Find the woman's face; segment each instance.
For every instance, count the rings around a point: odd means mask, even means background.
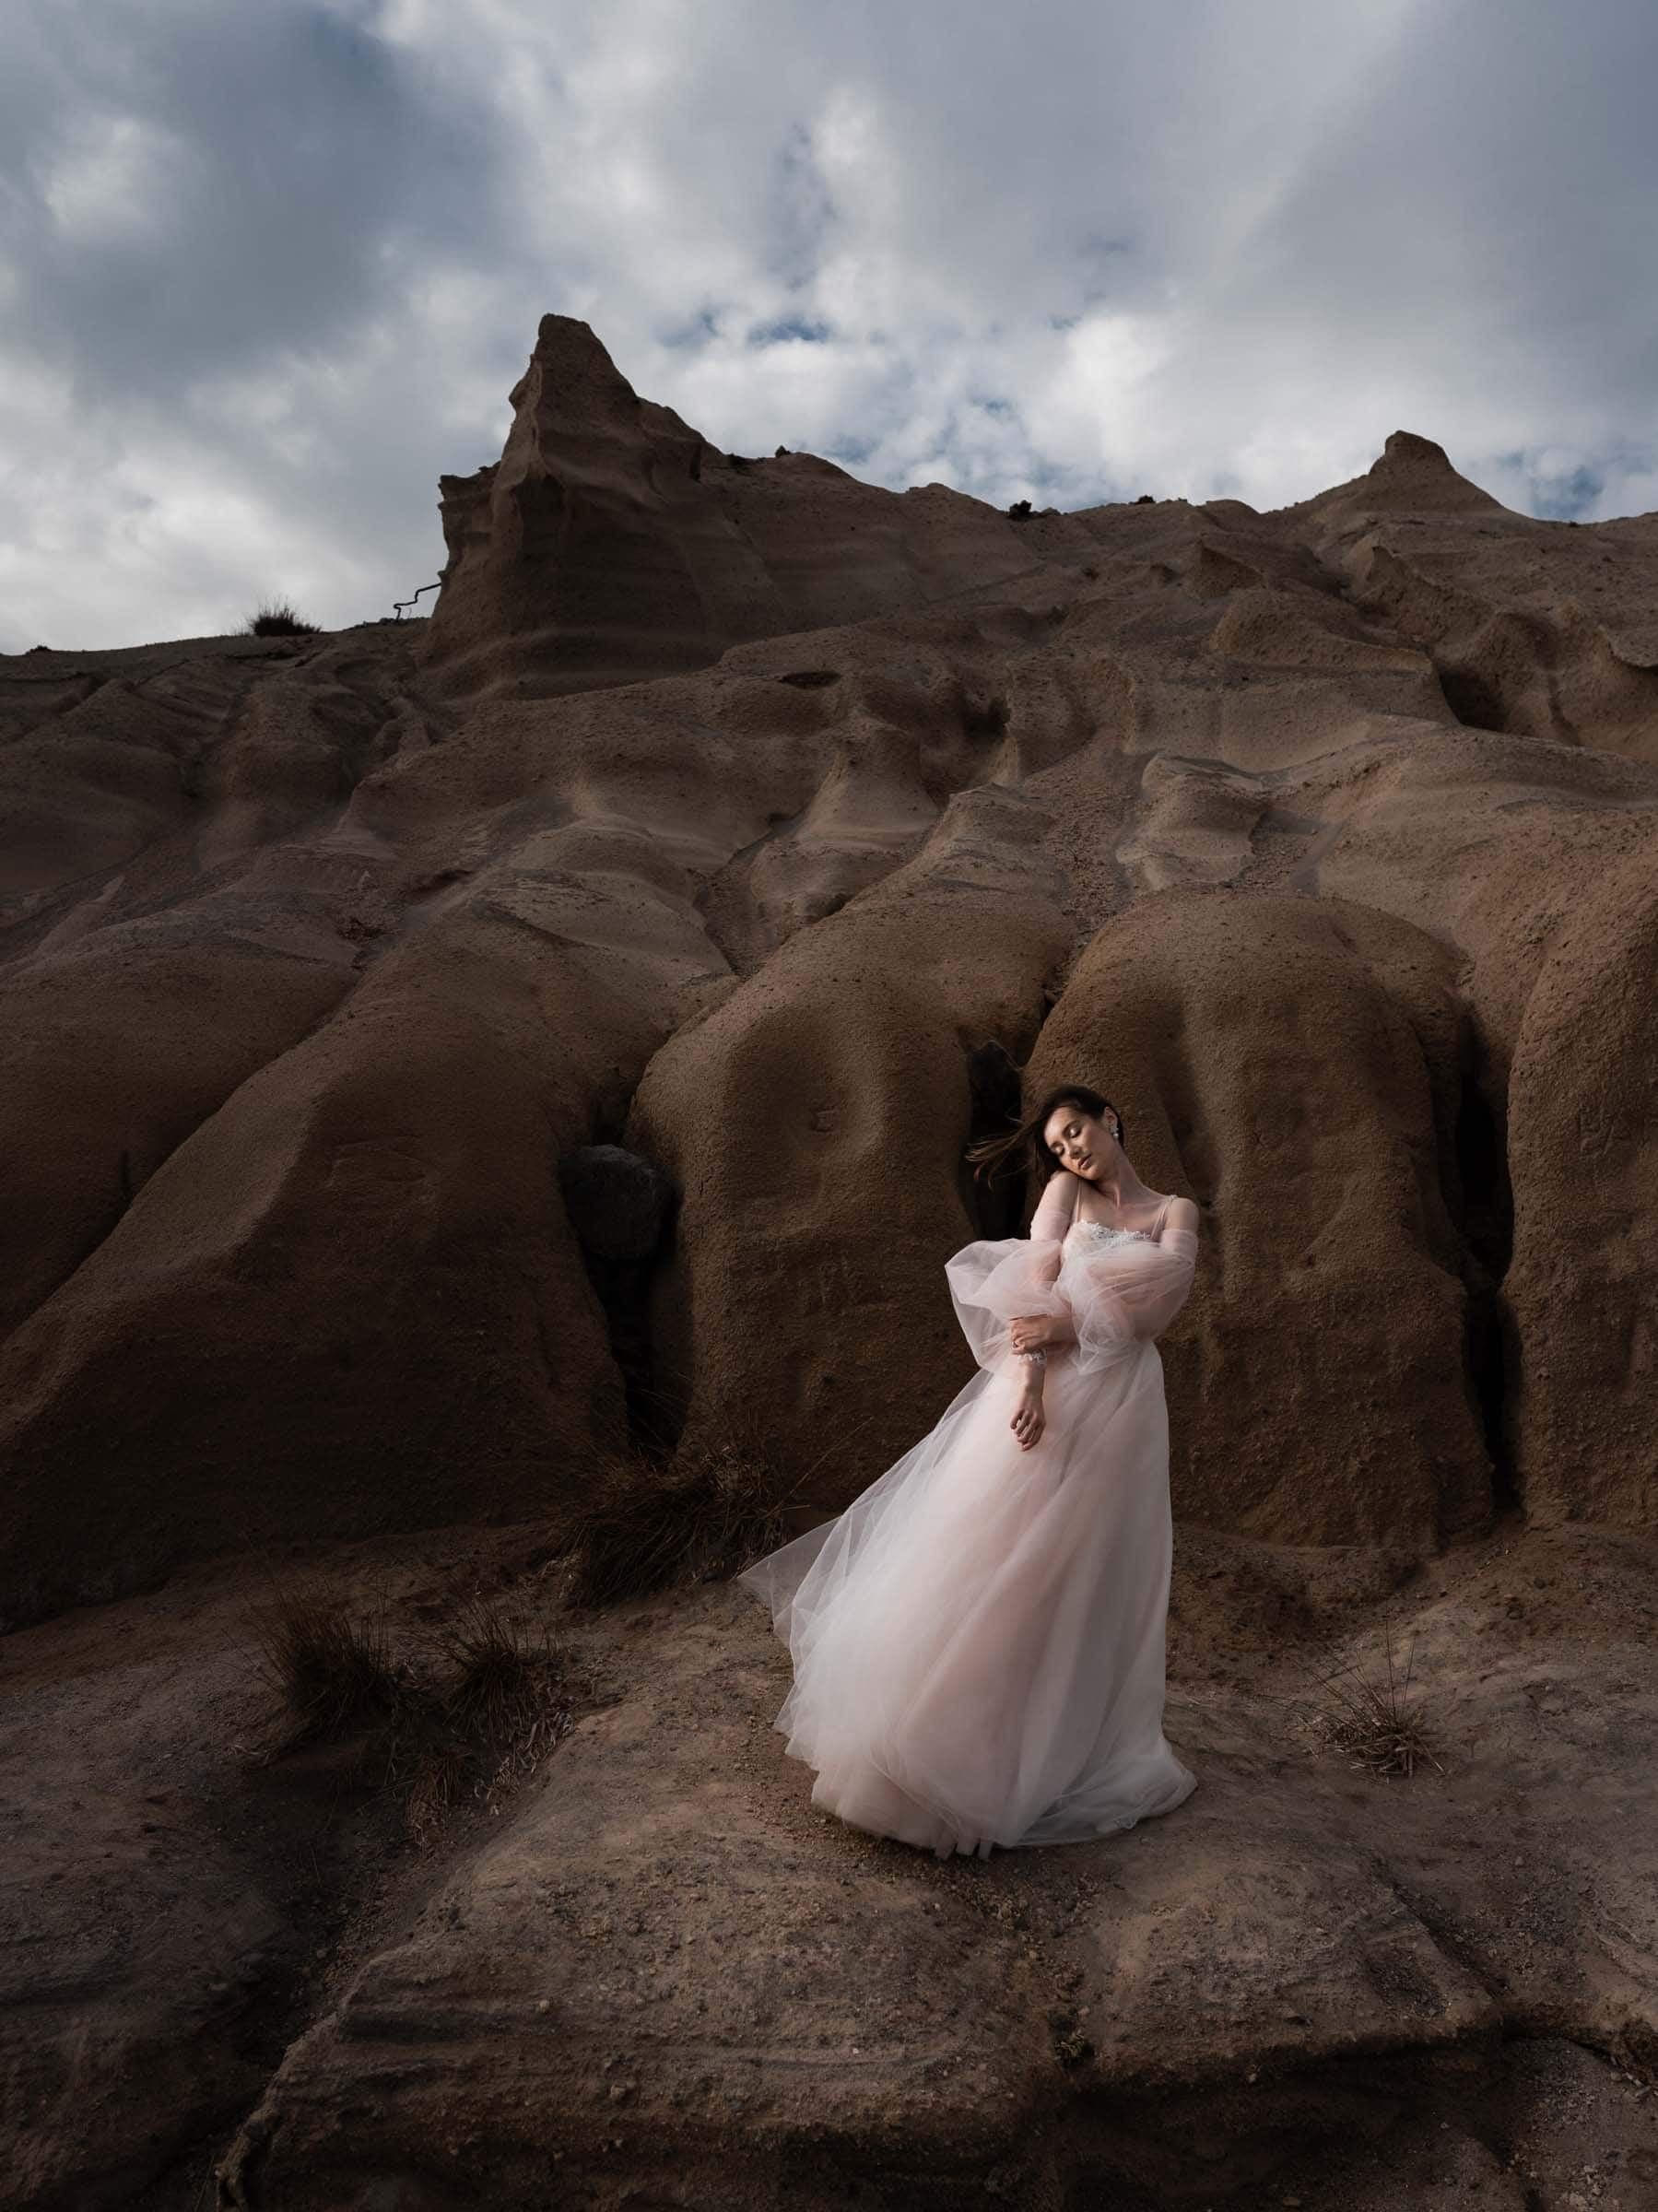
[[[1096,1181],[1111,1163],[1116,1147],[1107,1123],[1084,1112],[1080,1107],[1064,1105],[1054,1110],[1044,1127],[1044,1141],[1064,1164],[1086,1179]]]

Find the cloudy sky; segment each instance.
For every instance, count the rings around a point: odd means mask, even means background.
[[[1398,427],[1439,440],[1460,469],[1518,510],[1592,519],[1658,508],[1658,12],[1641,0],[8,0],[0,17],[0,649],[112,645],[235,629],[274,599],[330,628],[388,614],[442,564],[436,478],[496,459],[543,312],[587,319],[632,383],[731,451],[813,450],[892,488],[938,479],[987,500],[1075,507],[1146,493],[1282,505],[1360,472]]]

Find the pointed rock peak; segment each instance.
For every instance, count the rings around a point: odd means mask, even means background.
[[[533,409],[551,416],[561,432],[616,428],[624,424],[637,428],[641,403],[631,385],[617,369],[605,347],[585,321],[547,312],[540,320],[535,346],[528,366],[509,397],[516,410],[528,403]]]
[[[571,374],[594,376],[623,386],[631,395],[632,388],[617,369],[606,347],[587,323],[575,318],[548,312],[540,317],[534,357],[546,367]]]
[[[1434,441],[1399,429],[1387,437],[1383,450],[1361,481],[1369,492],[1384,491],[1390,504],[1404,504],[1438,512],[1476,507],[1502,511],[1500,502],[1455,471],[1444,448]]]
[[[1444,448],[1436,441],[1400,429],[1390,434],[1385,442],[1383,453],[1372,466],[1373,470],[1391,463],[1428,463],[1454,473]]]

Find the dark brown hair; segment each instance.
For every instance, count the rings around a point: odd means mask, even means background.
[[[974,1176],[995,1175],[1010,1159],[1014,1167],[1033,1170],[1043,1182],[1060,1163],[1041,1135],[1048,1119],[1056,1108],[1069,1104],[1096,1118],[1110,1118],[1120,1133],[1125,1131],[1120,1111],[1099,1093],[1083,1085],[1065,1085],[1051,1089],[1035,1111],[1003,1136],[981,1140],[968,1147],[965,1157],[974,1164]],[[1119,1144],[1124,1141],[1123,1134],[1118,1135]]]

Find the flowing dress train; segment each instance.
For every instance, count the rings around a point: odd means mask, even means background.
[[[811,1801],[853,1826],[949,1855],[1095,1838],[1174,1809],[1197,1784],[1162,1735],[1171,1538],[1167,1416],[1161,1361],[1154,1339],[1184,1301],[1195,1271],[1196,1236],[1166,1227],[1168,1199],[1147,1232],[1074,1218],[1080,1179],[1063,1168],[1051,1178],[1027,1237],[973,1241],[945,1263],[952,1301],[980,1367],[928,1433],[841,1512],[749,1566],[737,1580],[766,1606],[793,1660],[794,1682],[775,1721],[788,1754],[817,1770]],[[1008,1324],[1039,1312],[1065,1318],[1076,1342],[1048,1350],[1042,1437],[1024,1451],[1008,1427],[1025,1372],[1010,1347]]]

